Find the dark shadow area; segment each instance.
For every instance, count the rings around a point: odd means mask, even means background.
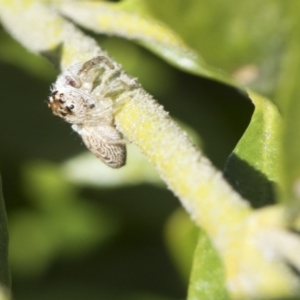
[[[286,266],[290,269],[292,273],[298,277],[299,280],[300,278],[300,270],[298,268],[288,261],[285,261]]]
[[[260,172],[256,170],[246,162],[237,157],[235,153],[231,154],[227,163],[224,171],[224,175],[227,180],[233,187],[239,193],[246,199],[251,203],[252,207],[258,208],[275,203],[275,183],[268,180],[266,176]]]

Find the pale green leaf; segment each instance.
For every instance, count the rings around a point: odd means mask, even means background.
[[[188,293],[188,300],[228,300],[229,298],[225,286],[225,275],[222,263],[219,256],[210,241],[206,234],[201,230],[199,236],[198,243],[194,255],[193,265],[189,288]]]

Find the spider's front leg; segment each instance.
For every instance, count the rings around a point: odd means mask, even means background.
[[[81,88],[84,92],[91,93],[95,86],[99,86],[103,80],[102,76],[104,78],[106,73],[112,73],[115,68],[114,64],[106,57],[104,56],[97,56],[88,61],[84,63],[78,73],[79,80],[81,81]]]

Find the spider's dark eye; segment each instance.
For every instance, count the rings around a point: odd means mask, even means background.
[[[70,105],[65,107],[68,112],[71,113],[72,113],[72,109],[73,110],[75,106],[74,105]]]

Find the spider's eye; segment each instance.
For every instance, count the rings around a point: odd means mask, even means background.
[[[74,109],[74,105],[70,105],[69,107],[71,110]]]

